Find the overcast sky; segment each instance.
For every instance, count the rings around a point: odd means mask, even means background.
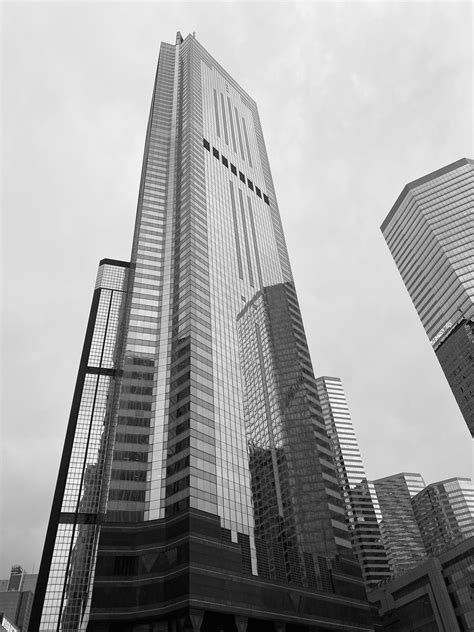
[[[472,445],[469,433],[378,227],[406,183],[462,157],[472,157],[472,4],[451,2],[204,3],[64,3],[3,4],[2,200],[3,204],[3,438],[3,527],[0,577],[6,577],[12,564],[38,569],[99,259],[106,257],[129,260],[147,118],[160,41],[175,42],[175,32],[192,33],[258,103],[295,280],[316,375],[338,375],[343,382],[369,479],[404,471],[421,472],[428,483],[454,476],[472,476]]]

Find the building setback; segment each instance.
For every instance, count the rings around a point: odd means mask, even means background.
[[[411,498],[425,487],[424,480],[420,474],[412,473],[400,473],[372,481],[373,487],[380,507],[381,521],[380,525],[383,540],[392,574],[395,576],[415,566],[424,560],[426,555],[418,524],[412,507]]]
[[[430,555],[438,555],[462,540],[474,535],[474,486],[471,480],[466,478],[453,478],[431,484],[413,497],[411,501],[426,551]]]
[[[380,531],[378,518],[366,477],[358,444],[342,384],[340,378],[335,377],[321,376],[316,379],[317,390],[324,419],[333,450],[340,488],[344,503],[345,512],[353,549],[360,563],[366,587],[370,588],[392,577]]]
[[[70,632],[87,628],[88,632],[229,631],[304,630],[360,632],[372,630],[360,568],[352,550],[330,444],[318,398],[256,104],[191,35],[183,39],[178,32],[175,45],[161,44],[146,139],[130,263],[105,258],[100,264],[41,565],[32,616],[33,630]]]
[[[473,254],[474,232],[473,204],[474,200],[474,161],[464,158],[426,176],[407,184],[381,226],[381,230],[462,413],[470,432],[474,437],[474,259]]]

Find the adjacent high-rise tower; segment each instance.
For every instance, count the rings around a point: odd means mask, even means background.
[[[378,505],[367,481],[359,448],[341,380],[336,377],[321,376],[316,379],[317,388],[323,415],[332,447],[352,545],[354,551],[360,563],[366,587],[370,588],[385,580],[390,579],[392,574],[389,565],[379,526]]]
[[[466,422],[470,432],[474,436],[474,213],[474,160],[462,159],[406,185],[381,227],[385,239]]]
[[[256,104],[191,35],[184,40],[178,34],[175,45],[161,45],[146,138],[134,236],[130,263],[104,259],[100,265],[47,534],[31,621],[33,630],[118,632],[283,630],[287,623],[301,629],[364,631],[372,629],[359,566],[353,556],[329,440],[322,415],[281,226],[277,203]]]

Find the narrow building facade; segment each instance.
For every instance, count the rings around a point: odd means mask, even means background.
[[[341,380],[336,377],[321,376],[316,379],[317,390],[324,419],[331,443],[337,471],[339,484],[344,504],[346,519],[353,548],[361,566],[366,587],[370,589],[381,582],[391,578],[391,572],[381,534],[377,512],[365,473],[363,463]]]

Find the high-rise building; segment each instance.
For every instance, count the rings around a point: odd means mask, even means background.
[[[380,228],[385,239],[470,431],[474,437],[474,259],[473,254],[474,232],[473,204],[474,196],[474,160],[462,159],[406,185]]]
[[[322,412],[332,447],[351,540],[353,549],[361,565],[363,575],[366,586],[370,588],[391,577],[391,573],[381,536],[377,514],[367,482],[359,448],[341,380],[336,377],[321,376],[316,379],[317,389]]]
[[[35,589],[37,578],[37,574],[28,574],[20,565],[16,565],[11,568],[9,579],[0,580],[0,614],[1,612],[0,622],[4,617],[9,623],[2,626],[8,628],[9,624],[14,626],[13,630],[17,629],[23,632],[28,632],[29,626],[29,622]]]
[[[462,540],[474,535],[474,485],[470,479],[464,478],[453,478],[431,484],[414,496],[411,501],[426,551],[430,555],[438,555]]]
[[[372,481],[373,487],[380,507],[382,539],[386,550],[391,571],[394,576],[399,574],[418,564],[426,558],[426,554],[419,528],[412,507],[411,498],[424,488],[425,484],[421,475],[416,473],[400,473]]]
[[[117,632],[283,630],[286,624],[297,624],[303,629],[363,631],[372,629],[360,568],[352,552],[330,444],[320,406],[280,220],[277,203],[256,104],[191,35],[183,40],[178,32],[175,45],[161,44],[146,140],[130,263],[105,259],[100,264],[41,565],[32,617],[35,630]]]

